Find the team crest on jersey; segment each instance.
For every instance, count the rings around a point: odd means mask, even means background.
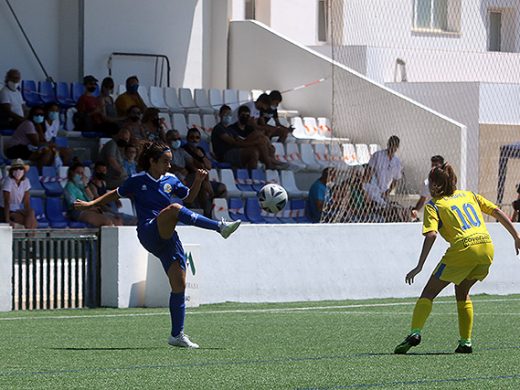
[[[146,191],[147,190],[147,186],[143,184],[141,188],[141,190]]]
[[[163,188],[165,192],[169,194],[170,192],[171,194],[172,188],[171,184],[167,183],[166,183]]]

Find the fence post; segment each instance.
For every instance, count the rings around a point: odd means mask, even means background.
[[[13,272],[12,238],[12,228],[7,224],[1,224],[0,227],[0,311],[8,311],[12,310],[13,296],[12,298]]]

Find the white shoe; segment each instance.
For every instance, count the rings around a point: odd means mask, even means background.
[[[195,349],[199,348],[199,345],[191,341],[188,336],[181,331],[179,335],[175,337],[171,336],[169,337],[168,342],[169,345],[174,346],[187,348],[191,348]]]
[[[241,220],[237,220],[232,222],[230,221],[225,221],[223,217],[220,223],[220,228],[219,232],[224,239],[228,238],[231,234],[237,230],[241,223]]]

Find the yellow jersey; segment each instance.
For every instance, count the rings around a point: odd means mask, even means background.
[[[456,190],[451,196],[433,198],[426,204],[424,213],[423,234],[433,231],[438,231],[445,240],[450,243],[452,247],[466,248],[473,245],[491,243],[491,239],[487,230],[482,214],[483,213],[491,215],[497,206],[482,196],[469,191]]]

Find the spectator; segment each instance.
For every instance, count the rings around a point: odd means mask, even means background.
[[[35,106],[30,109],[28,119],[23,121],[16,129],[11,139],[6,143],[5,156],[10,159],[14,159],[19,158],[37,163],[40,168],[44,165],[49,165],[52,161],[54,156],[49,148],[45,147],[44,131],[43,129],[45,117],[45,109],[41,106]]]
[[[30,205],[30,196],[29,191],[31,187],[29,180],[25,175],[28,168],[21,159],[14,159],[10,167],[8,176],[2,181],[2,189],[3,193],[0,199],[0,220],[5,223],[9,223],[13,227],[17,224],[21,224],[27,229],[35,229],[38,224],[33,210]]]
[[[516,200],[512,202],[513,210],[514,210],[511,219],[514,222],[520,222],[520,184],[518,184],[516,190],[518,195]]]
[[[269,94],[271,101],[269,109],[261,112],[261,114],[264,120],[266,125],[273,127],[272,132],[272,136],[278,136],[278,142],[285,142],[289,134],[292,130],[292,128],[281,125],[278,114],[278,107],[282,100],[282,96],[279,90],[272,90]],[[271,119],[274,123],[271,125],[270,123]]]
[[[24,103],[22,95],[19,89],[21,78],[19,70],[15,69],[11,69],[7,71],[4,79],[5,83],[4,87],[0,91],[0,129],[16,129],[24,120]]]
[[[165,142],[165,133],[166,129],[165,127],[164,120],[159,119],[159,114],[160,110],[156,108],[146,108],[143,115],[142,119],[142,123],[144,130],[145,135],[145,139],[152,142]]]
[[[146,139],[145,127],[143,126],[142,119],[142,113],[141,109],[137,106],[131,106],[127,113],[126,120],[123,122],[122,127],[128,129],[131,135],[131,143],[136,144],[140,143]]]
[[[54,157],[54,165],[56,166],[62,165],[69,165],[71,161],[73,152],[69,147],[59,147],[55,142],[56,137],[60,128],[59,111],[59,106],[55,103],[48,103],[45,107],[45,126],[44,139],[48,146],[50,152]]]
[[[420,211],[428,199],[431,198],[429,187],[429,182],[427,177],[424,181],[423,187],[421,192],[420,197],[416,204],[412,209],[412,218],[416,220],[418,217],[418,211]],[[441,155],[436,155],[431,157],[431,168],[441,167],[444,163],[444,159]]]
[[[306,210],[307,216],[312,223],[318,223],[320,222],[324,204],[328,195],[328,189],[327,184],[329,172],[329,168],[325,168],[322,172],[321,176],[310,186]]]
[[[80,131],[96,131],[104,133],[108,136],[111,136],[118,132],[119,127],[116,123],[105,116],[103,107],[99,99],[95,95],[98,80],[93,75],[89,75],[84,77],[83,81],[85,88],[84,94],[80,96],[76,105],[77,111],[75,115],[75,128]]]
[[[210,170],[212,166],[211,162],[208,158],[204,149],[200,146],[201,134],[197,128],[188,129],[187,142],[183,147],[190,156],[191,158],[188,163],[188,167],[189,173],[186,179],[188,185],[191,186],[195,178],[195,174],[198,169]],[[207,175],[202,182],[197,198],[195,200],[193,207],[196,208],[203,209],[205,217],[211,217],[211,211],[214,198],[227,198],[227,190],[225,185],[221,182],[210,180]]]
[[[181,139],[180,134],[177,130],[173,129],[166,132],[166,143],[171,147],[172,155],[172,160],[170,164],[170,172],[174,174],[177,178],[185,184],[189,172],[187,166],[191,161],[191,156],[187,153],[185,149],[181,147],[182,142]]]
[[[132,144],[128,144],[125,148],[124,151],[123,166],[129,178],[130,177],[137,173],[137,165],[136,161],[137,157],[137,150],[136,146]]]
[[[108,189],[114,189],[124,182],[128,176],[123,166],[123,156],[125,147],[129,144],[130,138],[130,133],[128,129],[122,128],[113,138],[113,139],[105,144],[100,151],[100,159],[107,164],[108,169],[106,179]]]
[[[126,81],[126,92],[118,96],[115,103],[118,116],[125,116],[130,108],[133,106],[138,106],[142,113],[146,109],[146,105],[138,93],[139,83],[137,76],[129,76]]]
[[[256,101],[251,101],[243,105],[249,108],[251,120],[247,124],[262,132],[270,139],[271,138],[277,136],[279,142],[284,142],[286,139],[289,132],[287,128],[267,125],[267,121],[265,119],[265,113],[271,110],[272,101],[270,96],[264,93],[258,97]]]
[[[105,77],[102,81],[101,85],[100,94],[98,98],[99,105],[102,113],[104,117],[115,122],[119,120],[116,109],[114,100],[111,95],[113,94],[114,86],[114,80],[110,77]]]
[[[90,201],[94,199],[93,194],[87,186],[88,182],[84,172],[84,166],[79,162],[74,162],[69,168],[67,175],[67,182],[64,191],[65,199],[68,209],[68,217],[74,221],[83,222],[96,227],[107,226],[121,225],[121,221],[116,218],[112,218],[108,215],[105,215],[101,207],[93,208],[81,211],[73,209],[74,202],[77,200]]]

